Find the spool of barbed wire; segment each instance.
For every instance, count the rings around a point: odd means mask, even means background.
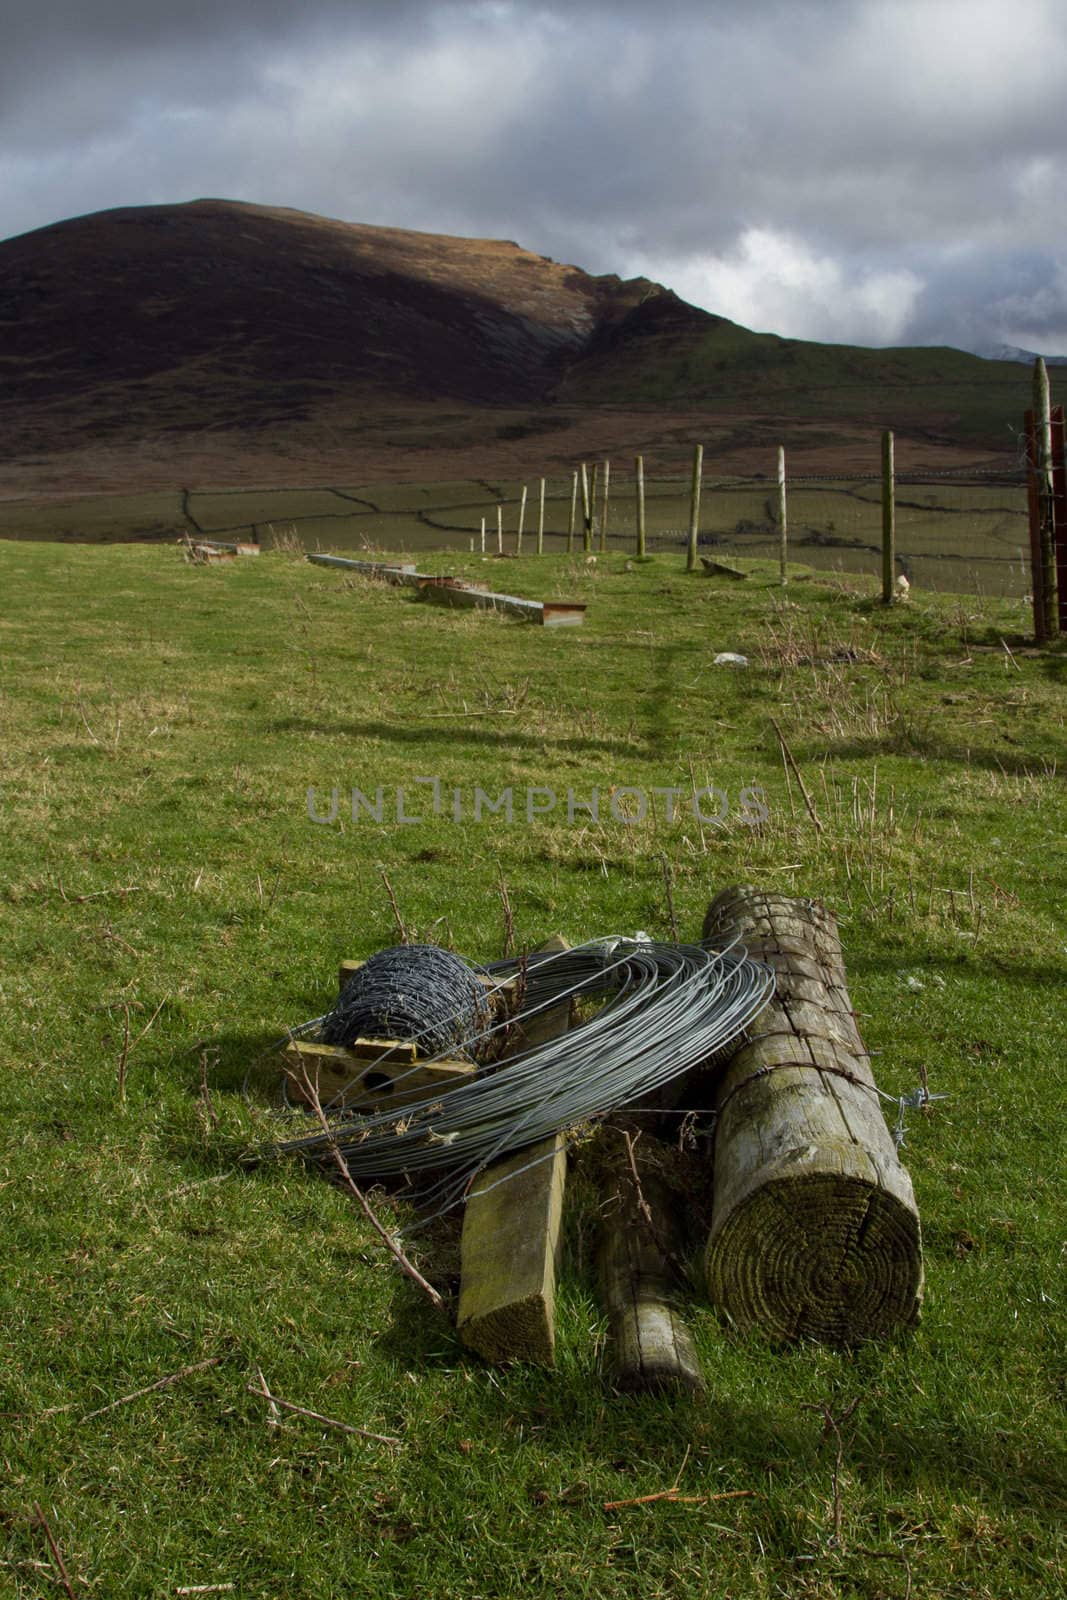
[[[449,1051],[464,1055],[463,1041],[478,1037],[490,1023],[490,1007],[478,971],[456,954],[436,946],[415,944],[390,947],[373,955],[356,971],[345,986],[333,1011],[323,1021],[320,1037],[323,1043],[349,1047],[357,1038],[386,1039],[415,1042],[420,1055],[430,1056]]]

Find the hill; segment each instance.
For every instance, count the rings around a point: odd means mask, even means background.
[[[222,479],[261,478],[268,467],[291,482],[319,473],[334,455],[356,474],[443,476],[443,461],[474,452],[455,472],[560,465],[602,450],[644,448],[668,458],[695,436],[741,471],[749,451],[792,425],[794,446],[842,452],[886,424],[912,436],[930,453],[1003,451],[1028,395],[1025,369],[944,349],[876,350],[815,344],[756,333],[691,306],[650,280],[594,276],[503,241],[464,239],[338,222],[307,214],[219,200],[186,204],[121,209],[70,220],[0,243],[0,444],[8,484],[47,482],[62,457],[65,482],[160,481],[177,470]]]

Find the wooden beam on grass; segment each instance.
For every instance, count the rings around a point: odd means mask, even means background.
[[[461,1276],[457,1327],[463,1343],[491,1362],[524,1361],[543,1366],[553,1365],[555,1338],[555,1285],[566,1168],[566,1148],[563,1136],[558,1134],[490,1164],[475,1181],[466,1205],[461,1242]],[[525,1028],[528,1044],[541,1044],[565,1032],[571,1023],[569,1000],[542,1013]],[[540,947],[543,953],[558,953],[570,946],[558,935]]]

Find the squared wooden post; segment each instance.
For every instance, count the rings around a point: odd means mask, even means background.
[[[787,509],[785,456],[784,447],[779,446],[778,451],[777,477],[778,489],[778,510],[780,529],[780,579],[783,586],[787,584]]]
[[[702,474],[703,446],[698,444],[694,450],[690,503],[690,518],[687,557],[687,571],[695,571],[697,566],[698,535]]]
[[[460,1339],[489,1361],[522,1360],[545,1366],[553,1365],[555,1333],[555,1284],[566,1170],[566,1143],[561,1133],[490,1164],[475,1181],[466,1205],[461,1242],[461,1278],[457,1325]],[[536,1017],[525,1030],[529,1044],[540,1044],[568,1030],[571,1006],[567,1000]],[[540,947],[543,952],[562,952],[570,946],[558,935]]]
[[[603,488],[602,511],[599,544],[599,548],[602,553],[607,551],[607,538],[609,507],[610,460],[605,460],[603,470]]]
[[[576,521],[576,515],[579,473],[575,470],[572,474],[572,490],[567,538],[567,554],[573,553]]]
[[[645,489],[643,456],[639,455],[635,459],[636,479],[636,510],[637,536],[636,553],[639,558],[643,558],[646,553]]]
[[[1065,422],[1063,405],[1057,405],[1051,411],[1053,510],[1053,527],[1056,558],[1058,619],[1061,634],[1067,634],[1067,461],[1065,457]]]
[[[895,498],[894,437],[892,431],[886,429],[882,438],[882,600],[884,604],[891,604],[895,595]]]

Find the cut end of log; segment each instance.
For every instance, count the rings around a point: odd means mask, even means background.
[[[487,1361],[496,1364],[517,1360],[547,1367],[554,1366],[555,1329],[554,1324],[554,1304],[541,1293],[532,1293],[522,1299],[512,1301],[493,1310],[459,1322],[458,1333],[464,1344]]]
[[[759,1327],[772,1337],[787,1341],[810,1339],[846,1348],[918,1322],[923,1278],[918,1218],[914,1209],[884,1188],[847,1175],[819,1172],[807,1177],[791,1176],[759,1185],[710,1237],[704,1261],[710,1297],[741,1331]]]

